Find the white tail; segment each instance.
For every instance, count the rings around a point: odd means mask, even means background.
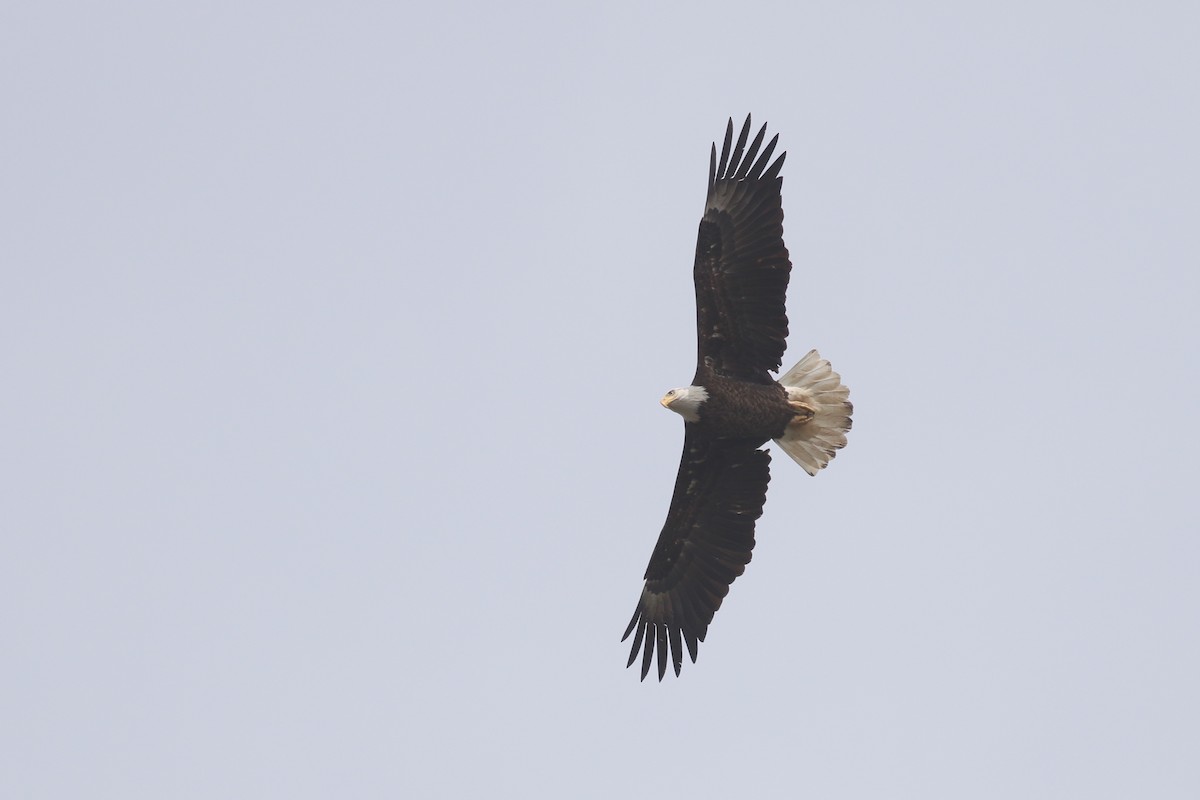
[[[828,463],[847,442],[846,433],[851,428],[853,407],[849,400],[849,389],[841,383],[840,375],[833,370],[829,362],[821,358],[817,350],[812,350],[778,381],[787,391],[789,404],[802,413],[787,428],[782,438],[774,440],[790,457],[803,467],[808,474],[814,475]]]

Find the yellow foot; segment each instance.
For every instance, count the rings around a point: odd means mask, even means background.
[[[806,423],[812,419],[815,414],[815,409],[808,405],[798,400],[789,400],[788,405],[795,416],[789,423],[789,425],[801,425]]]

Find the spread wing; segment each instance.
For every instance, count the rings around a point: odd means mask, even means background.
[[[685,642],[692,661],[696,661],[698,642],[705,639],[707,628],[734,580],[743,573],[754,546],[754,522],[761,516],[769,480],[769,453],[743,445],[722,444],[696,432],[688,423],[684,450],[668,515],[645,574],[645,584],[635,612],[622,641],[636,630],[627,667],[642,653],[641,679],[646,679],[656,650],[659,681],[664,677],[669,649],[675,675],[679,675],[683,658],[682,646]]]
[[[769,370],[779,371],[789,328],[784,303],[791,267],[782,236],[781,171],[786,152],[770,163],[778,138],[777,134],[759,154],[766,129],[765,124],[746,148],[751,123],[749,115],[731,152],[733,124],[730,120],[718,163],[715,142],[711,152],[706,210],[699,227],[694,273],[697,304],[698,376],[708,368],[743,380],[770,383]]]

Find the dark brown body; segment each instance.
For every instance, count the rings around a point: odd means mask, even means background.
[[[720,440],[743,440],[748,446],[757,447],[772,439],[781,438],[787,425],[796,415],[788,404],[785,389],[777,383],[761,384],[728,378],[710,373],[704,377],[703,384],[709,395],[701,407],[699,422],[692,423],[700,433]]]

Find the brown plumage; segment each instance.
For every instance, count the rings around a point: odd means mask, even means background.
[[[754,548],[754,523],[761,515],[769,479],[769,453],[758,448],[773,438],[812,474],[844,444],[850,411],[847,389],[814,350],[779,383],[769,373],[780,369],[788,332],[785,300],[791,265],[782,236],[781,171],[785,154],[771,161],[778,135],[762,148],[766,125],[747,146],[751,126],[748,116],[735,145],[730,119],[720,157],[712,147],[705,211],[699,227],[694,272],[697,308],[697,366],[692,386],[669,392],[662,403],[685,417],[684,449],[667,518],[648,565],[642,594],[623,640],[634,634],[628,665],[642,655],[641,676],[644,680],[657,656],[658,678],[664,678],[669,657],[676,675],[680,673],[685,645],[692,660],[732,582],[742,574]]]

